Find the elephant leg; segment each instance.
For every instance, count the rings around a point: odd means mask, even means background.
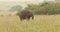
[[[27,19],[28,21],[30,18],[30,16],[28,16]]]
[[[20,17],[21,22],[22,20],[22,18]]]
[[[33,21],[34,18],[34,15],[31,15]]]
[[[34,18],[34,16],[32,16],[32,21]]]
[[[21,16],[19,16],[20,20],[22,21],[23,20]]]

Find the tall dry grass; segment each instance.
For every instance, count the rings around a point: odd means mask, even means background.
[[[60,15],[35,15],[35,19],[33,20],[28,20],[30,21],[25,20],[21,21],[20,20],[18,16],[3,16],[1,17],[0,15],[0,32],[60,32]]]

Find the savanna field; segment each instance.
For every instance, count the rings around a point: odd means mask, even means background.
[[[29,21],[27,20],[20,21],[19,17],[17,16],[0,16],[0,32],[60,32],[60,15],[35,15],[35,16],[34,20],[30,19]]]

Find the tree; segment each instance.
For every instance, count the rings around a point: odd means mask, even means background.
[[[29,4],[27,8],[26,6],[26,9],[30,9],[36,14],[41,14],[44,15],[42,14],[48,15],[46,14],[50,15],[54,14],[52,15],[59,14],[60,14],[60,3],[48,2],[43,2],[43,3],[38,5],[34,4]]]
[[[10,7],[12,8],[8,11],[12,12],[17,11],[19,11],[23,8],[19,5],[15,5],[17,6]]]

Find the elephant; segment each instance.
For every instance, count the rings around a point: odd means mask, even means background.
[[[28,21],[31,17],[33,21],[34,17],[34,12],[33,14],[32,10],[25,9],[20,11],[19,12],[19,16],[20,20],[28,19]]]

